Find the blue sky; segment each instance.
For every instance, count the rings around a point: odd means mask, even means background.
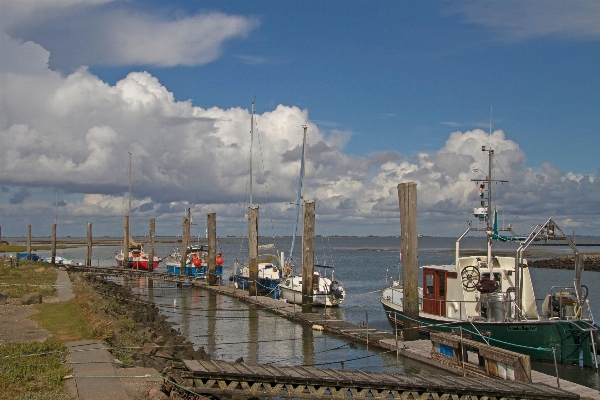
[[[480,146],[492,142],[511,187],[501,205],[528,229],[552,215],[568,230],[576,229],[583,234],[599,234],[599,194],[597,143],[600,133],[600,3],[591,1],[563,2],[461,2],[259,1],[255,2],[74,0],[30,1],[0,0],[0,20],[2,28],[0,135],[5,146],[0,152],[0,219],[4,235],[23,234],[27,222],[43,221],[42,235],[58,212],[63,229],[84,234],[86,220],[97,221],[99,234],[119,235],[127,187],[127,151],[133,152],[135,220],[143,231],[149,217],[156,217],[158,234],[177,234],[182,212],[189,205],[200,218],[217,211],[220,234],[238,234],[242,211],[231,211],[247,194],[246,162],[250,104],[255,97],[259,136],[266,172],[253,178],[269,185],[278,234],[287,234],[291,208],[283,204],[294,199],[302,124],[309,125],[307,196],[317,200],[317,232],[322,217],[333,234],[398,234],[397,183],[416,180],[419,190],[420,232],[453,236],[461,233],[472,206],[472,169],[486,164]],[[493,111],[493,137],[489,137],[490,107]]]

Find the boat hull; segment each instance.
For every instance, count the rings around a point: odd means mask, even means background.
[[[325,294],[313,294],[312,306],[330,307],[339,306],[343,299],[338,299],[331,295]],[[280,285],[279,288],[279,298],[283,299],[289,303],[301,305],[303,294],[299,291],[290,289]]]
[[[280,279],[276,279],[258,278],[258,294],[271,294],[271,297],[278,298],[278,286],[280,282]],[[249,290],[249,278],[242,275],[236,274],[232,276],[232,279],[236,288],[244,290]]]
[[[149,261],[147,260],[129,260],[128,263],[128,268],[132,269],[147,270],[149,269]],[[160,262],[156,260],[152,263],[152,267],[151,270],[157,269]],[[117,265],[120,267],[124,267],[124,265],[123,260],[117,260]]]
[[[184,276],[193,277],[200,279],[206,279],[207,266],[205,265],[196,266],[189,264],[185,266]],[[181,266],[178,264],[170,263],[166,263],[167,268],[167,272],[172,275],[181,276]],[[217,265],[216,269],[216,273],[217,277],[222,277],[222,266]]]
[[[420,326],[419,331],[422,336],[427,337],[431,331],[453,332],[460,331],[465,335],[470,335],[472,339],[485,343],[487,339],[491,345],[531,356],[531,360],[554,362],[554,347],[557,362],[579,364],[582,358],[584,365],[589,366],[593,364],[593,355],[591,349],[591,333],[586,330],[589,326],[582,320],[540,320],[497,322],[455,320],[451,321],[431,318],[420,315],[418,319]],[[382,304],[389,322],[393,329],[403,329],[406,318],[403,312],[391,303],[382,300]]]

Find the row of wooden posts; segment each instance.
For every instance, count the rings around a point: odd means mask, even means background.
[[[416,182],[398,184],[398,193],[400,208],[400,220],[401,224],[404,306],[404,313],[409,319],[404,321],[405,328],[404,333],[405,340],[414,340],[418,338],[418,328],[419,303],[418,294],[417,201]],[[315,203],[311,200],[305,200],[303,210],[302,261],[302,312],[311,312],[311,306],[313,295],[314,251],[315,219]],[[249,295],[254,296],[258,295],[258,219],[259,205],[250,205],[248,211],[248,244],[249,266]],[[207,284],[212,285],[218,284],[216,272],[216,213],[209,213],[207,217],[208,245],[208,253]],[[183,218],[182,248],[180,274],[184,276],[187,259],[186,251],[188,246],[190,221],[189,215]],[[123,247],[124,263],[127,262],[129,251],[129,216],[124,216],[124,242]],[[149,235],[149,265],[152,265],[154,257],[154,245],[155,219],[151,217]],[[87,253],[86,266],[91,267],[92,259],[92,222],[87,223]],[[55,265],[56,253],[56,224],[52,224],[52,251],[51,262]],[[27,259],[31,258],[31,225],[27,226]]]

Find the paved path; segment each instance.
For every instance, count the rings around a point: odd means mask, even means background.
[[[110,353],[105,342],[91,340],[70,342],[66,343],[69,353],[66,363],[68,367],[72,369],[71,377],[65,380],[65,388],[72,398],[80,400],[95,400],[100,399],[119,400],[146,399],[150,388],[160,388],[163,379],[156,370],[147,368],[122,368]],[[73,298],[72,284],[66,271],[59,270],[56,283],[59,294],[59,301],[67,301]]]

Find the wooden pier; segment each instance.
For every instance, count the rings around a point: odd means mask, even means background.
[[[187,390],[201,395],[230,396],[234,398],[239,396],[269,398],[338,399],[342,398],[361,399],[483,399],[489,400],[500,399],[580,399],[579,395],[545,385],[512,381],[508,382],[492,379],[477,379],[449,376],[426,376],[415,374],[397,374],[366,372],[355,370],[318,369],[311,367],[277,367],[269,365],[249,365],[242,363],[229,363],[221,361],[194,361],[183,361],[169,377]]]
[[[405,342],[394,335],[334,318],[326,314],[316,313],[302,313],[302,306],[293,304],[263,296],[250,296],[247,290],[237,289],[231,285],[208,285],[206,281],[190,277],[112,267],[96,267],[70,266],[67,271],[74,272],[91,273],[95,275],[136,277],[163,280],[173,282],[192,282],[194,286],[213,291],[236,298],[249,304],[253,304],[290,320],[310,326],[353,341],[390,351],[394,351],[400,356],[412,359],[455,374],[464,376],[467,381],[457,380],[452,376],[452,382],[470,382],[478,388],[486,386],[490,381],[499,383],[489,384],[512,388],[546,387],[550,389],[558,390],[556,377],[531,370],[531,383],[495,379],[490,377],[485,368],[480,367],[477,354],[471,353],[467,355],[466,363],[460,364],[445,362],[438,357],[432,356],[432,343],[429,339]],[[538,394],[542,397],[520,396],[526,392],[515,392],[510,396],[504,396],[471,394],[472,398],[506,399],[517,398],[570,398],[593,399],[600,398],[600,393],[596,390],[562,380],[561,387],[570,391],[561,391],[565,396],[543,397],[543,393]],[[220,385],[218,389],[213,386],[214,390],[232,390],[239,391],[241,386],[250,391],[255,390],[251,384],[240,381],[238,386],[234,385],[227,389],[233,380],[228,383],[228,375],[223,375],[221,380],[210,383],[209,379],[202,383],[203,376],[198,376],[200,369],[195,363],[187,363],[189,373],[183,373],[188,384],[194,379],[194,385],[202,385],[203,389],[211,385]],[[369,396],[375,396],[371,388],[353,389],[349,387],[347,393],[355,393],[360,399],[359,392]],[[329,394],[314,397],[313,389],[303,388],[304,394],[303,398],[335,398]],[[272,382],[274,386],[267,390],[272,391],[284,389]],[[455,397],[438,397],[441,398],[462,398],[471,392],[464,391],[462,395]],[[409,389],[405,388],[400,391],[405,394],[403,398],[420,398],[422,397],[406,397]],[[284,390],[295,391],[294,397],[299,397],[297,390],[290,387]],[[274,397],[286,397],[281,392]],[[432,397],[423,398],[439,398],[431,392]],[[441,382],[450,378],[439,378]],[[336,390],[337,396],[341,396],[340,391]],[[392,392],[388,398],[395,396]],[[377,376],[370,372],[369,376]],[[322,389],[328,392],[332,389]],[[304,369],[307,367],[294,367]]]

